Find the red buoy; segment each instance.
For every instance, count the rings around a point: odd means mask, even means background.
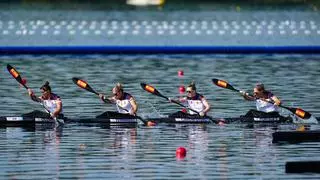
[[[183,70],[179,70],[178,72],[178,76],[181,77],[185,76],[184,75],[184,74]]]
[[[183,147],[178,147],[176,150],[176,157],[180,159],[181,159],[185,158],[186,154],[186,149]]]
[[[180,94],[184,94],[185,92],[185,88],[182,84],[179,88],[179,92]]]

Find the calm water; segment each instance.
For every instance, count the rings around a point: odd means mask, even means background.
[[[61,129],[44,127],[28,128],[0,128],[0,179],[46,179],[51,178],[104,179],[109,178],[152,179],[196,179],[237,178],[243,179],[308,178],[320,178],[316,174],[294,175],[285,174],[285,162],[296,160],[313,160],[318,158],[320,143],[308,143],[276,145],[272,144],[272,131],[294,129],[295,125],[249,127],[245,125],[233,124],[223,126],[209,125],[171,125],[161,124],[155,127],[123,128],[119,127],[87,126],[75,124],[67,124]],[[304,108],[316,116],[320,116],[320,101],[318,88],[320,84],[320,56],[280,55],[218,55],[148,55],[125,56],[117,55],[110,56],[94,55],[86,56],[0,56],[1,75],[0,80],[0,115],[19,115],[41,107],[29,99],[25,89],[19,88],[18,84],[5,69],[8,63],[16,67],[23,77],[27,79],[28,84],[39,95],[39,88],[46,80],[50,81],[53,90],[63,98],[65,115],[71,118],[92,117],[106,110],[114,110],[113,106],[102,104],[98,97],[77,87],[72,81],[72,77],[84,78],[96,90],[110,95],[112,86],[118,81],[123,83],[126,90],[136,97],[139,107],[139,114],[143,117],[158,117],[180,109],[176,106],[171,104],[158,97],[150,95],[141,89],[139,82],[146,82],[152,84],[163,94],[170,97],[179,96],[178,87],[189,83],[193,80],[197,83],[198,91],[206,96],[213,108],[210,114],[214,117],[236,117],[255,107],[253,103],[244,101],[241,97],[233,92],[214,86],[211,82],[212,77],[226,80],[239,89],[250,90],[256,82],[261,82],[282,99],[285,105]],[[179,161],[175,156],[175,149],[183,145],[188,151],[185,159]],[[177,75],[177,70],[184,70],[185,76],[180,79]],[[319,129],[318,125],[313,125],[310,129]]]

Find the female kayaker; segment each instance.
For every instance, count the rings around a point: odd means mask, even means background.
[[[108,111],[104,113],[97,117],[109,117],[109,118],[113,117],[115,118],[135,116],[137,112],[138,108],[136,101],[132,95],[126,92],[124,92],[122,85],[123,84],[117,83],[113,88],[112,90],[113,96],[108,98],[104,95],[103,94],[99,94],[99,96],[105,103],[106,101],[106,100],[112,103],[116,104],[117,110],[117,112],[112,111]]]
[[[186,103],[189,108],[189,109],[188,113],[181,111],[179,111],[168,116],[171,117],[185,117],[189,115],[194,116],[198,116],[200,115],[201,117],[206,116],[208,111],[210,111],[210,106],[208,102],[204,96],[198,93],[197,93],[195,84],[193,81],[186,89],[187,96],[179,98],[177,101],[181,103]],[[175,101],[170,98],[169,97],[169,101]]]

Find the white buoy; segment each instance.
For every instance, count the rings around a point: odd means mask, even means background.
[[[89,31],[87,30],[83,30],[82,33],[82,35],[88,35],[89,33]]]
[[[224,30],[220,30],[219,33],[219,35],[224,35],[225,33],[225,31]]]
[[[35,31],[31,30],[30,30],[28,34],[30,35],[34,35],[35,33]]]
[[[189,34],[189,31],[188,30],[184,30],[183,29],[182,34],[185,35]]]
[[[175,35],[176,33],[176,31],[174,30],[172,30],[168,33],[171,35]]]
[[[213,34],[213,31],[212,30],[208,30],[205,32],[209,35]]]
[[[113,35],[114,33],[114,31],[110,30],[106,33],[109,35]]]
[[[44,30],[42,31],[41,32],[42,35],[47,35],[48,33],[48,31]]]
[[[56,30],[55,30],[53,34],[56,35],[60,35],[60,31]]]

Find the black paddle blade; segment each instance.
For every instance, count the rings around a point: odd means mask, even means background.
[[[13,67],[9,64],[7,64],[7,69],[8,71],[12,76],[13,77],[22,85],[27,89],[29,88],[24,84],[26,83],[23,83],[22,79],[18,71]]]
[[[168,99],[168,98],[164,96],[156,89],[152,86],[144,83],[140,83],[140,84],[142,88],[143,89],[148,92],[157,96],[158,96]]]
[[[311,115],[309,112],[302,110],[304,109],[296,108],[292,108],[284,107],[290,111],[294,114],[303,119],[308,119],[312,116]]]
[[[79,86],[79,87],[95,94],[99,94],[91,88],[87,82],[78,78],[74,77],[72,79],[75,84]]]
[[[224,80],[214,79],[216,78],[212,79],[212,82],[216,85],[222,88],[230,89],[231,90],[236,91],[240,91],[236,89],[231,85],[225,81]]]

